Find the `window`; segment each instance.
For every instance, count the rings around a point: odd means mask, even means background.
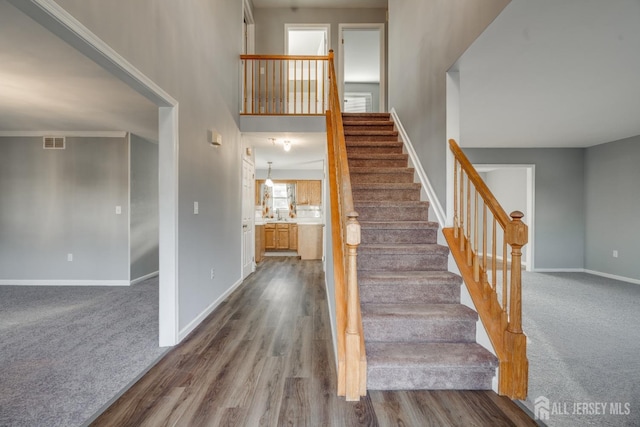
[[[279,210],[283,216],[288,213],[289,208],[288,195],[287,189],[288,185],[283,183],[281,184],[274,183],[273,190],[273,210],[275,214]],[[283,212],[285,210],[288,212]]]

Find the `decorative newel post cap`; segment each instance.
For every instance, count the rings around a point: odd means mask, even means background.
[[[524,216],[524,215],[525,214],[520,211],[512,211],[510,215],[511,218],[516,221],[520,221]]]

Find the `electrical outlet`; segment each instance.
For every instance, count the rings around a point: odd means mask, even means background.
[[[116,206],[115,208],[115,212],[118,216],[119,215],[122,213],[122,209],[121,206]]]
[[[618,258],[618,250],[613,250],[613,254],[611,255],[615,258]]]
[[[194,213],[195,214],[199,214],[199,203],[196,201],[194,201],[194,207],[193,205]]]
[[[72,253],[68,253],[67,256],[67,261],[72,262],[73,260],[73,255]]]
[[[215,277],[215,269],[213,268],[211,268],[210,277],[212,281]]]

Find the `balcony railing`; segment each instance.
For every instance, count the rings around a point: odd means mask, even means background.
[[[242,67],[242,97],[241,114],[248,115],[324,115],[328,107],[329,93],[328,76],[328,68],[329,56],[252,55],[241,55]]]

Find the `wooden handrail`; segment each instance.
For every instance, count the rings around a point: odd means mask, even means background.
[[[518,211],[507,214],[454,140],[449,140],[450,148],[454,156],[453,180],[454,184],[454,222],[453,227],[443,229],[443,233],[495,350],[499,360],[499,375],[498,392],[515,399],[526,399],[528,384],[528,362],[526,356],[526,337],[522,330],[521,276],[522,248],[528,241],[528,228],[521,220],[524,215]],[[502,244],[501,279],[498,273],[497,247]],[[511,247],[511,259],[508,258],[507,246]],[[480,197],[482,204],[482,215],[479,214]],[[487,262],[491,251],[491,263]],[[508,263],[512,266],[508,273]]]
[[[324,115],[328,106],[327,93],[329,55],[323,56],[297,55],[240,55],[242,74],[242,97],[240,110],[242,115]]]
[[[333,248],[335,289],[338,362],[338,395],[345,396],[347,401],[358,401],[360,397],[366,395],[366,355],[357,278],[357,248],[360,243],[360,226],[357,219],[358,215],[354,210],[343,125],[335,71],[333,51],[329,53],[329,108],[326,113],[328,144],[328,158]]]

